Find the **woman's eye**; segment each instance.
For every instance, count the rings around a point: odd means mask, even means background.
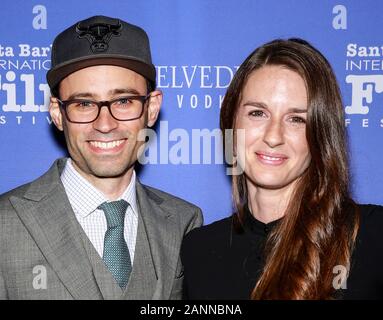
[[[265,116],[265,113],[261,110],[254,110],[250,112],[249,115],[255,117],[261,117]]]
[[[300,124],[304,124],[306,123],[306,119],[298,116],[294,116],[290,118],[290,122]]]

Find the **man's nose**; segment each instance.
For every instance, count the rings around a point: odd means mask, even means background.
[[[93,123],[93,128],[101,132],[109,132],[115,129],[118,125],[118,120],[114,119],[110,112],[110,109],[106,106],[105,105],[101,107],[99,115],[95,121]]]

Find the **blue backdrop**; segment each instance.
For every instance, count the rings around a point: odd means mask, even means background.
[[[340,84],[345,105],[346,119],[350,142],[353,194],[357,201],[383,204],[383,178],[381,140],[383,133],[383,53],[382,20],[383,1],[375,0],[354,1],[308,0],[241,0],[140,1],[118,0],[113,1],[77,0],[53,1],[1,0],[0,17],[0,193],[36,178],[48,169],[53,160],[65,154],[65,150],[57,143],[47,110],[49,95],[45,74],[50,65],[50,46],[55,35],[80,19],[99,14],[118,17],[144,28],[150,36],[153,60],[158,72],[157,83],[165,95],[160,121],[157,126],[157,148],[151,148],[150,163],[145,165],[139,173],[140,179],[145,183],[187,199],[204,209],[205,224],[231,214],[230,178],[226,176],[220,153],[221,146],[213,140],[219,137],[214,129],[218,128],[220,105],[222,98],[236,68],[254,48],[274,38],[300,37],[306,39],[323,52],[333,66]],[[210,156],[201,152],[204,148],[212,151]]]

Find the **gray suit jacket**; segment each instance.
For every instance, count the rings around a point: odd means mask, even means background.
[[[0,196],[0,299],[102,299],[106,298],[96,281],[90,259],[85,249],[81,234],[82,230],[76,219],[60,179],[60,174],[65,164],[65,159],[58,159],[43,176],[32,182]],[[192,229],[202,224],[202,215],[200,209],[180,199],[155,189],[144,186],[137,181],[137,197],[140,214],[135,256],[132,273],[128,285],[121,298],[126,299],[181,299],[182,293],[183,273],[179,255],[180,247],[183,236]]]

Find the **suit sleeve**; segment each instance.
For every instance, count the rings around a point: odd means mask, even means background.
[[[8,299],[7,293],[5,285],[5,283],[1,270],[0,272],[0,300],[4,300]]]
[[[183,290],[184,280],[183,267],[181,262],[181,258],[179,255],[179,257],[176,274],[177,275],[174,281],[172,289],[170,296],[170,300],[178,300],[183,298]],[[200,227],[203,223],[203,217],[201,209],[196,207],[193,211],[193,215],[185,230],[184,236],[189,232],[195,228],[196,228]]]
[[[190,223],[187,229],[186,230],[185,235],[190,231],[194,229],[195,228],[201,227],[203,223],[203,217],[202,212],[200,208],[196,208],[194,212],[193,218]]]
[[[8,299],[8,295],[7,292],[4,278],[2,268],[3,268],[2,264],[2,260],[4,259],[2,243],[3,239],[1,237],[0,240],[0,300],[4,300]],[[4,224],[2,220],[0,220],[0,237],[2,236],[4,231],[3,228]],[[1,210],[0,213],[1,214],[2,214]],[[1,206],[1,201],[0,204]]]

